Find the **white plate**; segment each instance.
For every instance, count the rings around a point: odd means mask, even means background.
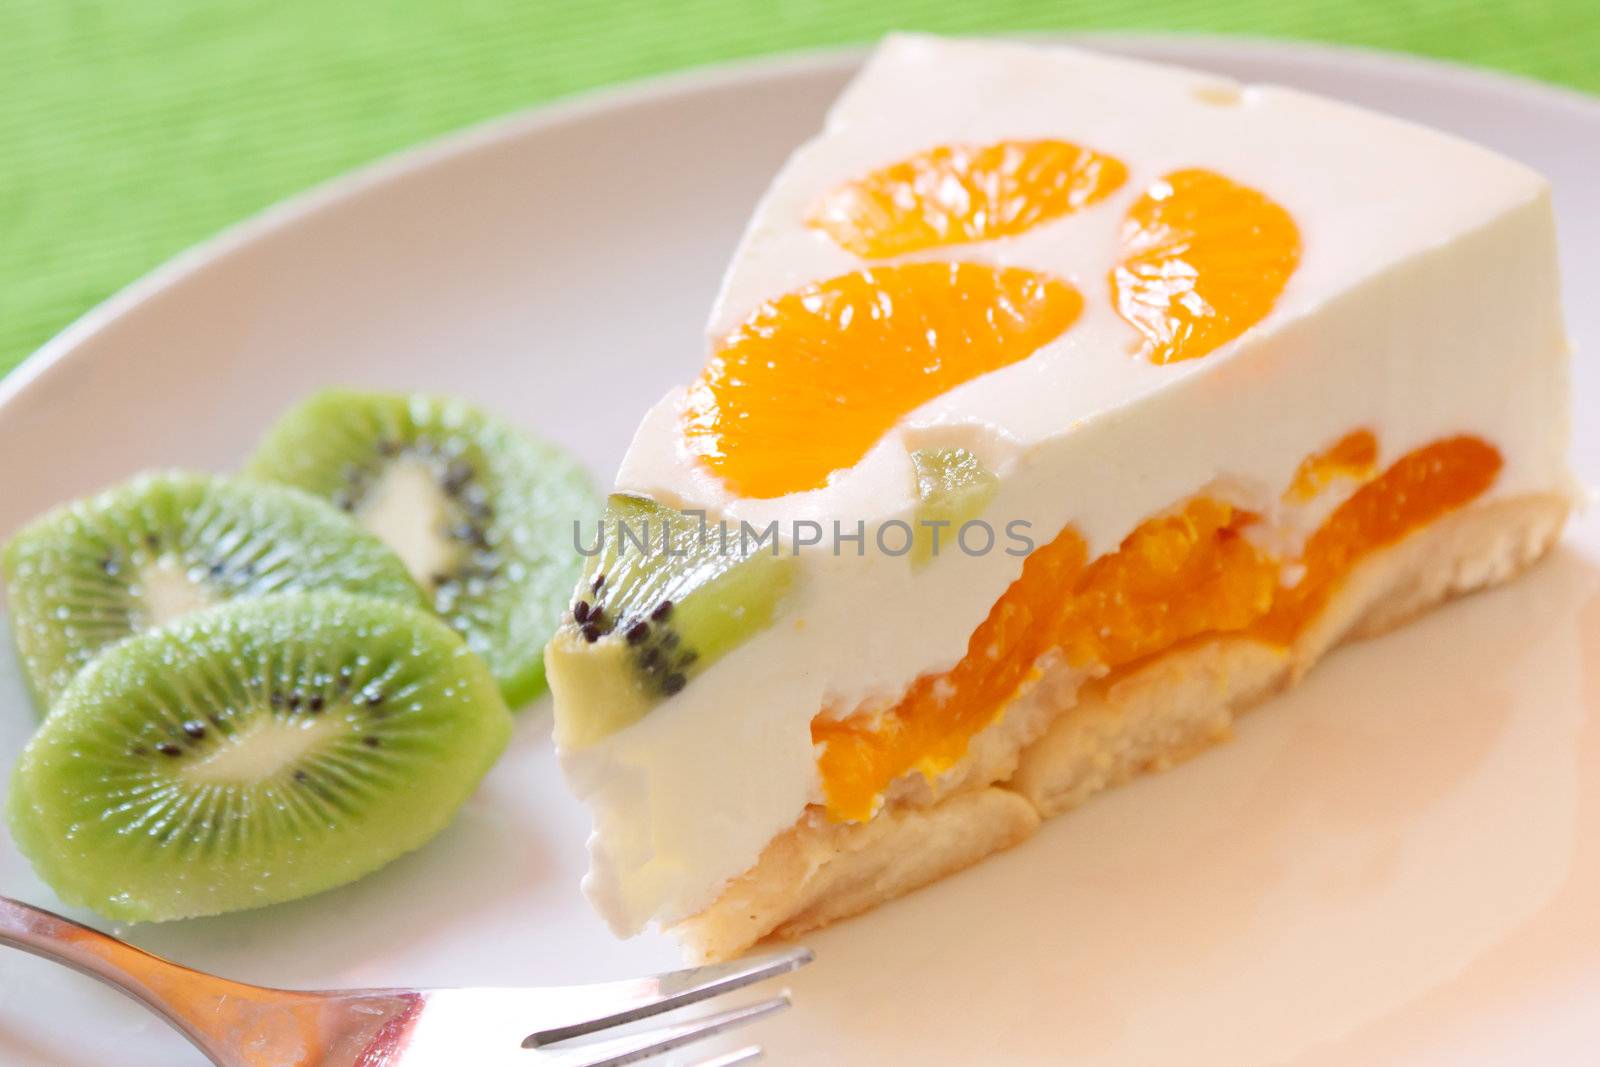
[[[1600,525],[1587,519],[1548,563],[1514,586],[1449,607],[1394,636],[1337,654],[1300,689],[1244,723],[1237,741],[1183,767],[1108,795],[981,867],[812,939],[819,962],[794,983],[798,1008],[761,1031],[774,1063],[1128,1063],[1577,1062],[1600,1044]],[[284,405],[329,382],[451,390],[477,399],[574,448],[605,478],[646,405],[698,366],[700,325],[746,212],[787,151],[811,132],[858,57],[831,54],[680,77],[492,124],[331,184],[197,250],[90,314],[0,386],[0,532],[60,500],[151,465],[232,466]],[[672,965],[675,951],[660,937],[616,943],[579,898],[586,818],[558,784],[546,739],[547,709],[523,714],[513,748],[457,823],[426,849],[347,889],[257,913],[125,931],[139,945],[243,979],[278,985],[525,984],[617,976]],[[1328,93],[1457,131],[1530,162],[1555,180],[1573,336],[1600,344],[1600,103],[1556,90],[1420,61],[1317,48],[1193,39],[1099,39],[1100,46]],[[168,1067],[199,1062],[184,1043],[119,996],[66,971],[11,953],[0,956],[0,1063]],[[1600,479],[1600,375],[1591,357],[1576,367],[1579,472]],[[9,659],[0,664],[0,756],[8,767],[34,721]],[[0,845],[3,892],[56,905],[7,841]]]

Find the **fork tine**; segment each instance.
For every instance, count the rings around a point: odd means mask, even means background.
[[[743,1065],[753,1063],[760,1059],[763,1053],[759,1046],[751,1046],[701,1062],[697,1067],[739,1067]]]
[[[536,1031],[523,1041],[522,1048],[540,1048],[636,1021],[692,1004],[795,970],[811,962],[814,957],[808,949],[797,947],[776,953],[660,974],[654,977],[655,993],[651,999],[598,1017]]]
[[[547,1051],[539,1062],[554,1067],[624,1067],[769,1016],[790,1006],[788,992],[770,1000],[708,1015],[647,1033],[613,1039],[577,1048]],[[748,1063],[748,1050],[742,1050],[730,1063]]]

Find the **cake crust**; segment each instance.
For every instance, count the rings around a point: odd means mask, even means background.
[[[1324,654],[1346,641],[1381,634],[1454,597],[1503,583],[1539,560],[1558,538],[1571,501],[1557,494],[1530,494],[1474,505],[1453,513],[1356,565],[1322,613],[1287,648],[1233,635],[1190,642],[1127,669],[1082,684],[1066,665],[1049,665],[997,723],[974,739],[974,752],[933,788],[911,785],[892,794],[884,810],[866,823],[840,824],[813,810],[768,845],[755,865],[727,885],[713,904],[673,928],[690,955],[705,960],[729,959],[766,938],[791,938],[856,914],[960,870],[1027,838],[1042,819],[1068,811],[1096,793],[1147,772],[1166,769],[1231,736],[1234,718],[1300,679]]]

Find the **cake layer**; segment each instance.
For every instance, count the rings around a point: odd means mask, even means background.
[[[919,456],[961,449],[987,477],[979,515],[1000,532],[1019,524],[1037,548],[1072,530],[1089,561],[1108,555],[1142,524],[1199,497],[1247,513],[1274,558],[1289,564],[1349,487],[1305,501],[1284,496],[1303,460],[1360,429],[1374,435],[1378,470],[1435,443],[1469,436],[1495,452],[1499,465],[1477,503],[1571,493],[1566,466],[1566,344],[1560,319],[1549,189],[1525,167],[1449,137],[1308,95],[1059,48],[899,37],[884,45],[836,107],[822,135],[795,155],[755,214],[711,318],[713,361],[693,388],[673,391],[647,415],[618,477],[618,489],[762,530],[775,521],[786,581],[781,604],[744,597],[729,615],[760,616],[765,626],[714,632],[715,662],[682,656],[673,627],[689,607],[665,603],[617,630],[576,619],[564,638],[572,655],[550,667],[563,769],[596,818],[588,894],[619,934],[700,913],[825,794],[814,724],[899,702],[919,680],[949,672],[969,654],[969,640],[1024,571],[1022,553],[947,551],[928,562],[836,541],[834,523],[876,545],[878,532],[919,519]],[[947,165],[939,146],[1032,145],[1048,141],[1077,146],[1124,169],[1096,169],[1091,192],[998,237],[923,247],[879,263],[813,223],[817,205],[864,176]],[[1205,266],[1253,291],[1238,323],[1198,357],[1166,362],[1117,286],[1140,262],[1127,227],[1199,189],[1200,218],[1272,232],[1269,264]],[[867,416],[888,423],[857,461],[829,472],[821,486],[773,495],[800,466],[766,458],[738,472],[716,457],[737,424],[768,427],[739,446],[827,439],[847,416],[850,443],[871,438]],[[652,678],[650,698],[597,732],[597,695],[621,692],[569,667],[583,663]],[[927,318],[930,347],[953,336],[986,346],[984,360],[947,361],[910,331],[861,327],[898,314]],[[902,414],[891,407],[910,356],[954,382]],[[934,786],[913,772],[883,790],[891,798]],[[928,264],[945,264],[962,285],[944,295]],[[802,550],[796,522],[816,522],[824,540]],[[851,362],[893,366],[840,377]],[[1252,288],[1265,273],[1275,278],[1269,300]]]
[[[1539,559],[1558,537],[1569,506],[1565,497],[1533,494],[1460,510],[1361,563],[1294,646],[1281,647],[1242,637],[1215,638],[1174,649],[1128,671],[1087,684],[1046,675],[1024,693],[952,778],[957,787],[936,798],[912,794],[867,823],[837,823],[813,809],[769,845],[754,866],[732,881],[710,907],[674,928],[692,954],[705,960],[733,957],[767,936],[791,937],[862,912],[1020,842],[1044,818],[1055,816],[1141,774],[1168,768],[1230,736],[1236,717],[1297,680],[1323,655],[1344,641],[1377,635],[1448,599],[1507,581]]]

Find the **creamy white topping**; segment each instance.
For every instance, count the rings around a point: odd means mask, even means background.
[[[909,520],[914,503],[909,449],[946,443],[972,448],[1003,480],[984,516],[998,526],[1024,519],[1040,544],[1071,522],[1097,555],[1113,547],[1142,519],[1216,486],[1292,533],[1311,517],[1285,515],[1278,499],[1302,459],[1359,426],[1377,433],[1381,465],[1439,437],[1472,432],[1496,444],[1507,462],[1492,492],[1566,491],[1566,346],[1558,303],[1552,215],[1545,181],[1523,166],[1439,133],[1283,88],[1237,86],[1215,76],[1055,48],[897,36],[887,41],[836,106],[822,135],[798,151],[756,211],[710,318],[717,339],[769,298],[864,265],[802,221],[815,198],[840,183],[934,145],[1045,137],[1067,140],[1122,159],[1130,179],[1107,201],[1014,238],[912,256],[1045,270],[1072,282],[1086,297],[1083,317],[1060,338],[1024,361],[965,384],[915,410],[859,463],[821,489],[772,500],[735,500],[685,452],[678,425],[684,391],[673,391],[646,416],[618,476],[618,487],[764,524],[769,520]],[[948,668],[965,654],[967,638],[1022,567],[1015,555],[947,553],[913,576],[908,558],[808,552],[795,608],[780,624],[740,646],[641,721],[592,748],[562,753],[569,780],[595,812],[589,896],[620,934],[698,912],[820,793],[808,724],[820,709],[892,698],[919,675]],[[1160,367],[1129,354],[1137,334],[1113,312],[1106,285],[1124,212],[1155,179],[1183,167],[1206,167],[1263,192],[1291,212],[1303,236],[1302,262],[1270,314],[1245,335],[1204,358]]]

